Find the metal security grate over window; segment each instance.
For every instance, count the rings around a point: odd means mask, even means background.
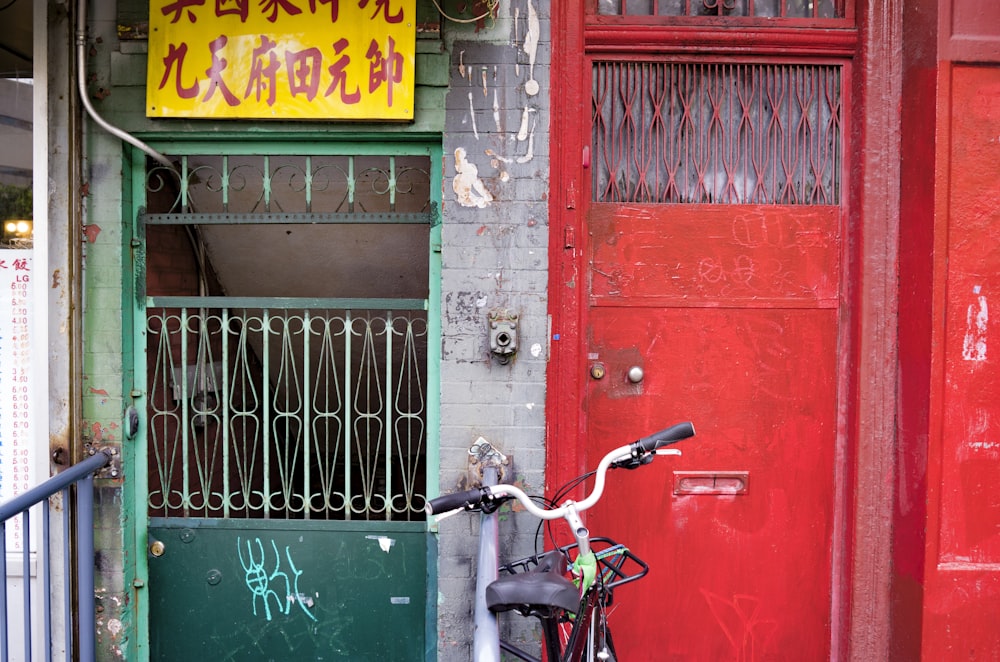
[[[593,67],[593,198],[596,202],[837,205],[840,200],[842,157],[842,69],[835,65],[745,64],[598,61]]]
[[[844,14],[844,0],[599,0],[598,13],[605,15],[642,16],[749,17],[782,18],[842,18]]]
[[[302,519],[418,519],[424,504],[426,436],[425,423],[426,312],[406,309],[407,301],[396,301],[397,311],[329,310],[322,301],[307,309],[284,308],[281,301],[270,301],[266,310],[242,307],[259,304],[220,296],[188,301],[192,306],[148,308],[149,349],[155,356],[150,376],[149,509],[153,515],[217,517],[256,517]],[[422,301],[409,306],[422,308]]]
[[[189,155],[180,157],[176,170],[150,166],[145,180],[147,207],[138,218],[146,239],[145,348],[148,392],[147,505],[150,517],[422,521],[427,482],[428,429],[429,239],[436,217],[429,157],[424,154],[376,154],[277,154]]]

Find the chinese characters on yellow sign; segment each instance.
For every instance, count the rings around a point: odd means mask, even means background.
[[[415,29],[415,0],[150,0],[147,116],[159,117],[314,119],[324,118],[413,120]]]

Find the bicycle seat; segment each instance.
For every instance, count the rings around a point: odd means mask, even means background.
[[[574,614],[580,606],[580,590],[569,580],[560,574],[556,568],[564,561],[559,554],[546,554],[541,557],[539,565],[529,571],[503,576],[488,585],[485,590],[485,597],[488,608],[495,613],[511,610],[516,610],[525,614],[539,612],[541,608],[550,609],[554,607]]]

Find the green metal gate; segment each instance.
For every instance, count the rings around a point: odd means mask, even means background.
[[[434,146],[369,146],[363,154],[341,152],[328,146],[225,145],[225,154],[196,143],[185,146],[174,170],[135,160],[132,198],[141,200],[132,245],[135,274],[135,383],[146,387],[132,391],[139,419],[132,473],[136,478],[136,577],[147,582],[138,620],[149,619],[149,659],[210,659],[423,660],[432,655],[435,608],[427,586],[436,565],[422,510],[425,495],[436,491],[438,302],[436,253],[441,173],[430,166],[441,161]]]

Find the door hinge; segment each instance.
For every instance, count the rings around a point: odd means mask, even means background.
[[[576,199],[575,180],[570,181],[569,185],[566,191],[566,209],[571,209],[571,210],[576,208]]]

